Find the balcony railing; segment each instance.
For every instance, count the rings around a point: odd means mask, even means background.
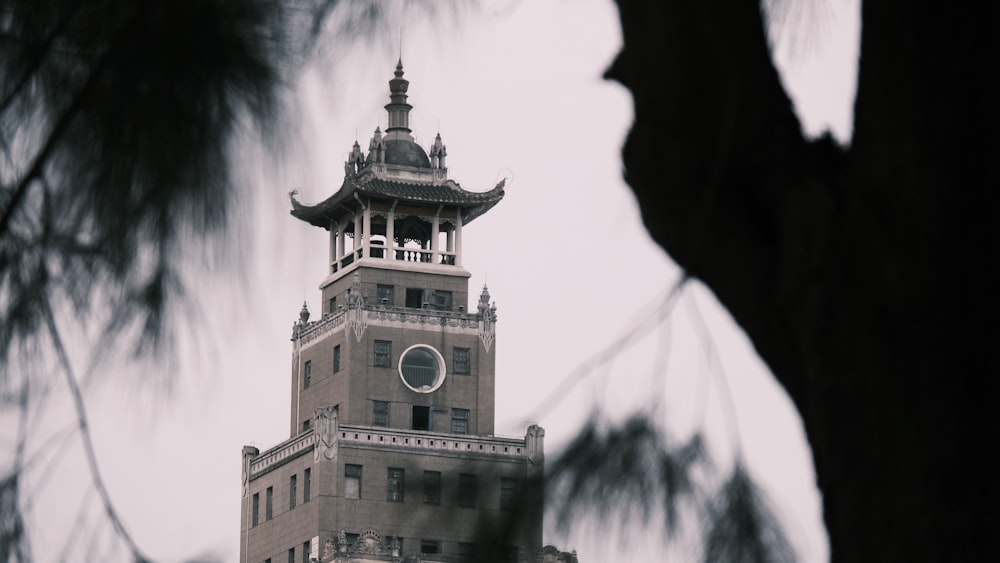
[[[367,257],[375,259],[389,259],[402,262],[413,263],[439,264],[453,266],[457,264],[457,253],[439,250],[435,251],[423,249],[413,249],[394,246],[390,248],[378,245],[371,245],[368,249]],[[365,246],[348,252],[342,257],[331,264],[331,273],[338,273],[357,261],[366,257]]]

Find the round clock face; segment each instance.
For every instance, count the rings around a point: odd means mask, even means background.
[[[434,392],[443,383],[445,376],[445,365],[443,357],[435,348],[426,345],[418,344],[406,349],[402,354],[398,365],[400,376],[404,384],[413,391],[424,393]]]

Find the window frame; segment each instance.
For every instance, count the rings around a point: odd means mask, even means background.
[[[303,475],[303,504],[309,502],[311,495],[311,468],[305,468]]]
[[[463,347],[453,347],[453,353],[452,372],[458,375],[471,375],[472,353],[471,348]],[[459,358],[460,352],[464,352],[465,358],[461,362]]]
[[[405,499],[405,468],[387,467],[387,502],[394,502],[403,503]]]
[[[259,525],[260,521],[260,493],[258,492],[253,494],[252,501],[252,523],[251,527],[255,527]]]
[[[436,290],[430,290],[429,295],[424,296],[428,304],[428,308],[432,310],[445,311],[452,311],[453,296],[453,292],[449,290]]]
[[[422,405],[412,405],[411,408],[411,425],[410,423],[411,430],[422,431],[432,431],[433,427],[432,416],[432,411],[431,407]],[[426,425],[422,425],[419,429],[416,424],[418,410],[421,412],[426,412]]]
[[[505,477],[501,477],[500,482],[500,510],[512,510],[516,508],[516,502],[519,484],[517,478]]]
[[[303,389],[308,389],[311,384],[311,370],[312,372],[311,360],[306,360],[303,365]]]
[[[408,347],[401,353],[397,371],[402,382],[408,389],[415,392],[425,394],[434,392],[442,386],[447,377],[447,366],[442,355],[435,347],[425,344],[415,344]],[[406,364],[406,357],[412,353],[417,353],[418,350],[428,353],[436,364],[437,373],[432,385],[416,387],[407,380],[406,369],[430,369],[425,366],[415,365],[414,363]],[[416,375],[411,372],[411,376]]]
[[[457,495],[457,506],[464,508],[476,508],[478,503],[478,476],[474,474],[459,474],[459,481]]]
[[[377,339],[374,340],[373,349],[374,356],[373,361],[373,366],[377,367],[392,368],[392,340],[381,340]],[[380,351],[380,347],[384,348],[384,350]]]
[[[355,499],[362,499],[361,490],[362,484],[363,466],[358,464],[349,464],[345,463],[344,480],[344,498]],[[356,483],[356,488],[353,492],[356,494],[351,497],[348,485],[351,479]]]
[[[426,470],[423,473],[423,504],[441,505],[441,472]]]
[[[388,427],[390,419],[390,407],[391,403],[389,401],[373,400],[372,417],[372,425],[375,426]],[[384,410],[380,409],[384,406]]]
[[[273,486],[271,487],[267,487],[266,492],[265,519],[265,521],[270,521],[273,517]]]
[[[297,481],[298,477],[297,474],[292,474],[289,479],[289,510],[296,508],[297,486]]]
[[[333,373],[338,373],[341,369],[341,348],[340,344],[336,344],[333,349]]]
[[[454,434],[469,434],[470,409],[458,408],[451,408],[451,432]],[[461,428],[464,424],[464,429]]]
[[[420,552],[421,555],[437,555],[442,554],[442,546],[440,540],[435,540],[421,539]],[[434,550],[432,552],[428,549]]]
[[[390,284],[376,284],[376,298],[378,299],[377,303],[381,306],[383,298],[387,299],[386,306],[395,306],[394,292],[395,286]]]

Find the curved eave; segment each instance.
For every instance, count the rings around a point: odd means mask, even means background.
[[[353,195],[358,191],[356,185],[346,180],[339,190],[329,197],[318,204],[312,205],[301,204],[295,197],[297,190],[289,193],[292,208],[290,212],[292,216],[309,224],[329,230],[331,223],[337,221],[338,215],[346,211],[343,207],[344,203],[353,199]]]
[[[346,179],[340,190],[316,205],[305,205],[296,200],[294,191],[289,194],[292,206],[291,214],[298,219],[315,226],[329,230],[332,223],[338,222],[341,214],[355,211],[346,205],[353,201],[355,195],[368,199],[374,199],[429,206],[444,205],[452,208],[457,207],[462,210],[462,220],[465,225],[488,211],[504,197],[505,180],[501,180],[493,189],[485,192],[472,192],[462,189],[460,185],[451,181],[437,185],[408,183],[376,178],[362,184]]]

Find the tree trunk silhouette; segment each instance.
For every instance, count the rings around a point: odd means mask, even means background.
[[[1000,25],[997,8],[988,3],[943,8],[928,2],[864,2],[862,13],[861,55],[852,146],[841,149],[831,139],[805,140],[770,57],[758,2],[646,2],[618,0],[625,46],[608,74],[632,90],[636,119],[623,151],[626,178],[637,196],[648,231],[688,274],[705,282],[745,330],[800,412],[813,453],[833,561],[1000,561],[994,522],[1000,470],[994,451],[998,444],[989,380],[1000,373],[995,346],[997,338],[998,236],[990,221],[998,214]]]

